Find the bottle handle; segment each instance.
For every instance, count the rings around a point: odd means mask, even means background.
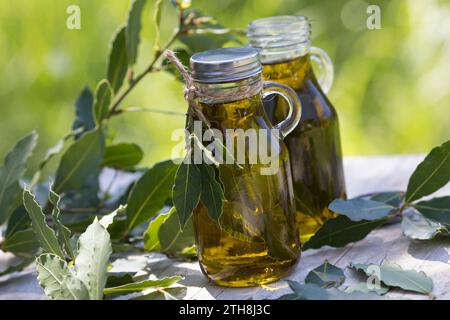
[[[296,128],[300,121],[302,110],[301,103],[295,91],[291,88],[283,84],[269,81],[263,82],[263,98],[275,94],[279,95],[286,100],[289,108],[289,112],[287,116],[284,120],[277,124],[273,125],[274,129],[279,130],[281,139],[283,139]]]
[[[319,84],[326,95],[329,92],[332,86],[334,78],[334,67],[331,59],[327,53],[323,49],[316,47],[311,47],[309,52],[311,60],[317,64],[319,72],[318,79]]]

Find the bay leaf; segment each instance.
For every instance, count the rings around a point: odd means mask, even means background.
[[[107,167],[124,170],[129,169],[137,165],[142,159],[144,154],[141,148],[137,144],[131,143],[119,143],[119,144],[108,146],[106,148],[104,158],[101,165],[103,167]]]
[[[17,232],[23,230],[32,228],[31,227],[31,221],[25,208],[22,204],[15,210],[8,220],[7,228],[6,231],[5,236],[5,240]]]
[[[450,196],[445,197],[435,198],[428,201],[422,201],[414,204],[413,207],[421,213],[426,218],[450,227]]]
[[[107,78],[113,89],[114,93],[118,92],[122,86],[127,72],[128,66],[128,59],[126,39],[126,26],[119,29],[113,37],[108,62],[107,74]]]
[[[433,239],[437,236],[441,234],[448,234],[448,230],[444,226],[439,223],[429,220],[419,214],[415,214],[414,216],[408,217],[407,215],[403,215],[401,224],[402,230],[404,235],[412,239],[417,240],[428,240]]]
[[[62,259],[65,259],[64,254],[60,246],[56,236],[53,230],[48,226],[46,222],[46,218],[40,206],[36,201],[33,194],[29,190],[25,190],[23,194],[23,199],[24,205],[32,222],[33,230],[40,245],[44,251],[48,253],[52,253],[58,256]]]
[[[187,222],[183,228],[181,228],[176,210],[172,210],[168,213],[167,217],[161,225],[158,231],[158,235],[160,246],[160,251],[169,254],[176,255],[182,252],[185,248],[190,247],[195,243],[195,237],[193,223],[191,217]]]
[[[165,277],[161,279],[150,280],[146,280],[138,282],[128,284],[116,287],[109,288],[105,288],[104,293],[107,294],[127,294],[141,291],[154,288],[166,288],[171,286],[184,278],[180,276],[173,276],[171,277]]]
[[[39,256],[36,259],[37,278],[40,285],[44,290],[45,294],[49,297],[53,299],[60,300],[64,299],[61,289],[61,286],[65,276],[70,274],[66,261],[62,259],[59,256],[47,253]]]
[[[392,192],[381,192],[371,195],[370,200],[381,202],[385,203],[394,207],[400,207],[404,199],[405,193],[400,191],[394,191]]]
[[[350,243],[361,240],[369,234],[373,230],[384,224],[388,220],[384,219],[369,221],[364,220],[358,221],[353,221],[345,216],[338,216],[337,218],[326,220],[322,227],[318,230],[314,236],[309,239],[303,246],[303,250],[316,249],[326,245],[333,247],[342,247]]]
[[[53,206],[52,214],[54,226],[55,226],[57,237],[61,248],[63,248],[67,254],[72,260],[75,259],[74,251],[70,240],[71,238],[71,231],[65,226],[61,223],[60,218],[60,196],[53,191],[51,186],[49,192],[49,201]]]
[[[140,40],[140,34],[142,26],[141,22],[143,9],[146,3],[146,0],[134,0],[131,5],[131,8],[129,12],[125,34],[126,36],[126,47],[127,51],[128,65],[131,66],[135,64],[137,59],[138,51]]]
[[[362,221],[360,220],[372,221],[387,217],[391,211],[395,208],[385,203],[366,199],[357,198],[355,199],[347,200],[337,199],[332,202],[329,206],[330,210],[339,214],[347,216],[350,220],[355,221]]]
[[[305,279],[306,284],[310,283],[315,284],[323,288],[338,287],[344,283],[345,279],[344,271],[341,269],[329,263],[327,259],[323,264],[314,269],[310,271]]]
[[[113,96],[113,92],[110,83],[105,79],[104,79],[98,83],[95,93],[95,97],[93,110],[94,114],[94,118],[97,124],[101,124],[102,121],[108,117],[109,111],[109,107],[111,103]]]
[[[136,182],[129,195],[127,203],[127,210],[128,230],[132,229],[136,226],[148,220],[157,214],[164,206],[167,200],[170,198],[175,175],[178,167],[170,159],[156,164],[155,166],[151,168]]]
[[[51,254],[41,254],[36,260],[36,267],[38,275],[38,280],[46,295],[55,300],[89,300],[89,295],[85,284],[72,273],[69,269],[66,262],[58,256]]]
[[[72,126],[73,131],[77,131],[81,129],[82,131],[75,136],[78,138],[82,136],[82,134],[95,128],[95,121],[93,111],[93,105],[94,97],[92,91],[87,87],[85,87],[80,94],[75,104],[76,110],[76,117],[74,122]]]
[[[319,286],[315,284],[301,284],[295,281],[287,280],[289,286],[293,292],[293,293],[277,298],[280,300],[379,300],[380,298],[377,294],[370,292],[366,293],[356,292],[347,293],[343,291],[339,290],[335,288],[326,289]]]
[[[423,197],[431,194],[443,187],[450,181],[450,141],[448,141],[443,144],[431,150],[431,151],[426,157],[418,166],[410,178],[405,197],[405,202],[408,204]]]
[[[179,166],[178,170],[176,174],[172,194],[172,200],[178,215],[181,227],[185,225],[192,215],[193,210],[195,209],[199,202],[202,188],[202,176],[196,165],[183,162]]]
[[[379,281],[390,287],[398,287],[404,290],[428,294],[431,294],[433,287],[433,282],[423,271],[405,270],[399,266],[394,264],[387,265],[389,264],[379,266],[374,264],[354,264],[350,266],[356,270],[362,271],[368,276],[379,276]],[[379,270],[378,274],[373,273],[374,270]]]
[[[201,175],[201,184],[202,188],[200,200],[207,207],[208,213],[212,220],[218,222],[223,210],[223,205],[224,193],[221,184],[217,181],[218,177],[216,174],[215,168],[206,164],[197,165]]]
[[[162,224],[163,224],[168,217],[175,213],[175,208],[172,208],[169,212],[160,214],[156,217],[150,222],[148,227],[144,234],[144,246],[145,250],[150,251],[157,251],[161,250],[161,248],[158,234]],[[175,232],[178,233],[178,231]]]
[[[29,228],[30,229],[20,230],[7,237],[3,243],[1,248],[3,251],[10,252],[19,257],[29,258],[30,257],[34,257],[38,251],[40,247],[37,238],[33,229]]]
[[[105,286],[107,278],[107,271],[109,263],[109,259],[112,252],[112,247],[110,237],[106,229],[100,224],[96,218],[93,222],[80,237],[78,241],[78,254],[75,260],[75,265],[77,278],[81,280],[86,285],[91,300],[101,300],[103,297],[103,290]]]
[[[63,155],[56,173],[54,188],[55,193],[61,193],[65,191],[77,190],[82,187],[91,175],[98,170],[100,164],[103,158],[104,150],[104,136],[103,131],[101,128],[88,132],[70,146]]]
[[[22,194],[22,189],[19,182],[25,173],[28,160],[32,153],[36,145],[38,137],[37,133],[34,131],[16,143],[14,147],[9,151],[4,160],[3,166],[0,169],[0,225],[7,221],[7,220],[13,213],[16,208],[20,206]]]

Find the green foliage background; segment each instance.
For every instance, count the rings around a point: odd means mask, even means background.
[[[369,30],[365,27],[368,3],[362,0],[193,0],[193,7],[218,18],[222,24],[235,28],[243,28],[254,18],[284,14],[300,14],[309,16],[313,21],[314,44],[323,48],[329,53],[335,64],[336,77],[330,96],[340,115],[343,146],[346,155],[366,154],[414,153],[425,152],[450,137],[450,35],[450,1],[427,0],[369,1],[380,6],[382,15],[382,30]],[[110,40],[118,25],[125,23],[129,0],[16,0],[0,2],[0,154],[4,155],[13,143],[32,129],[37,129],[41,136],[37,159],[64,134],[68,132],[74,117],[74,102],[85,84],[95,90],[95,85],[105,74]],[[175,142],[170,141],[172,130],[184,126],[184,116],[148,113],[132,113],[112,120],[116,142],[133,141],[141,145],[146,154],[144,163],[151,164],[168,157]],[[173,111],[184,112],[187,107],[182,96],[182,85],[164,72],[146,76],[122,106],[140,106]],[[154,33],[150,6],[145,7],[143,31],[137,70],[145,68],[152,57]],[[162,39],[168,38],[176,23],[176,17],[169,0],[165,0],[162,18],[163,26]],[[82,30],[70,30],[66,29],[67,8],[71,3],[81,6]]]

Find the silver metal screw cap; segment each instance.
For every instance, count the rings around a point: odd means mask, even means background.
[[[254,76],[262,72],[262,67],[258,56],[258,52],[256,49],[249,47],[229,47],[227,48],[216,49],[198,53],[192,56],[190,60],[190,65],[192,72],[193,79],[198,82],[205,83],[220,83],[237,81]]]

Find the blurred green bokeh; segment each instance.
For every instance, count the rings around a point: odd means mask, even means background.
[[[369,1],[357,0],[193,0],[193,7],[217,18],[224,25],[235,28],[243,28],[253,19],[272,15],[291,14],[307,15],[312,19],[314,44],[326,50],[334,60],[336,75],[330,97],[340,116],[343,148],[346,155],[405,153],[417,153],[424,152],[450,138],[450,1],[426,0]],[[129,0],[10,0],[0,2],[0,102],[2,111],[0,121],[0,156],[2,157],[15,141],[33,129],[37,129],[41,137],[36,157],[38,158],[63,135],[69,131],[74,117],[74,102],[85,85],[95,88],[95,84],[105,76],[108,48],[112,34],[126,19]],[[170,156],[171,147],[176,143],[170,140],[172,131],[184,125],[184,117],[145,113],[135,113],[116,118],[111,125],[115,133],[115,141],[133,141],[141,145],[146,153],[145,163],[150,164]],[[171,76],[162,72],[147,77],[125,101],[124,106],[140,106],[184,112],[186,105],[183,99],[182,85]],[[154,0],[150,0],[145,12],[138,69],[143,70],[152,56],[154,32],[152,21]],[[176,23],[176,14],[169,0],[164,0],[162,40],[167,39]],[[366,24],[368,3],[381,6],[382,30],[368,30]],[[81,30],[70,30],[66,28],[67,6],[77,4],[81,9]]]

